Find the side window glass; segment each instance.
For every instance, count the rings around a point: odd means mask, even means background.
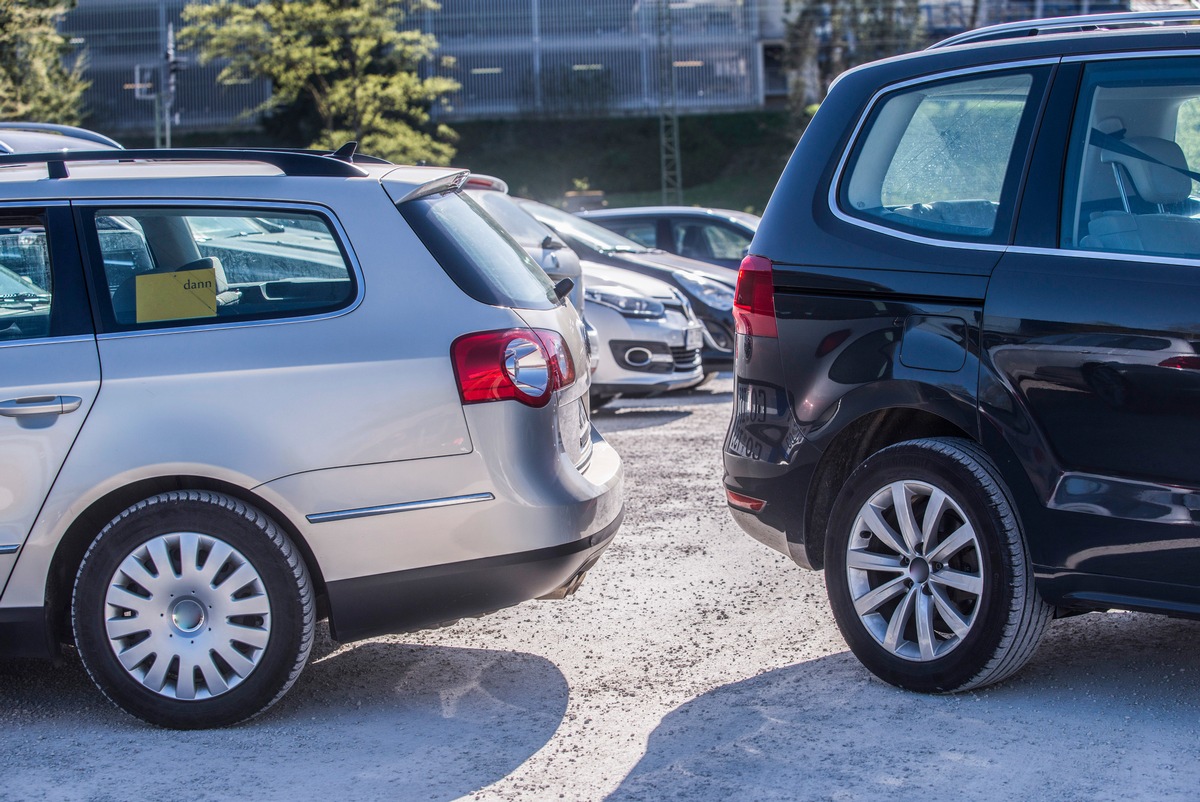
[[[114,322],[121,328],[267,319],[331,311],[349,304],[355,295],[353,272],[331,226],[321,215],[303,211],[204,209],[110,208],[95,210],[92,221]]]
[[[724,260],[740,260],[744,257],[751,242],[750,238],[738,231],[718,225],[710,225],[705,228],[708,241],[713,257]]]
[[[0,341],[18,340],[48,337],[50,333],[52,294],[53,289],[45,222],[39,217],[14,217],[0,215]]]
[[[1200,107],[1200,59],[1170,58],[1091,64],[1085,70],[1079,105],[1075,113],[1065,175],[1061,245],[1066,248],[1124,253],[1200,258]]]
[[[1012,216],[1004,193],[1012,183],[1014,155],[1023,123],[1029,116],[1035,77],[1029,73],[1009,73],[980,79],[958,80],[900,90],[878,103],[860,136],[840,188],[839,205],[848,214],[900,229],[952,239],[988,239],[998,232],[998,220]]]
[[[672,234],[675,245],[675,252],[682,256],[703,261],[707,261],[713,257],[706,231],[707,226],[701,223],[674,221],[672,227]]]

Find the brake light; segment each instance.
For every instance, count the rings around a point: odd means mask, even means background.
[[[451,357],[462,402],[468,404],[505,400],[515,400],[532,407],[545,407],[555,390],[571,386],[576,376],[573,360],[564,340],[558,332],[540,329],[515,328],[462,335],[451,344]]]
[[[750,255],[743,259],[739,271],[733,309],[736,331],[741,334],[774,338],[778,336],[773,294],[773,266],[771,261],[765,257]]]

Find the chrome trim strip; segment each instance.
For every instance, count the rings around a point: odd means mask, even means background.
[[[1083,258],[1087,258],[1093,263],[1098,259],[1149,264],[1168,264],[1194,267],[1200,257],[1190,257],[1111,252],[1102,250],[1058,249],[1021,246],[1014,246],[1007,249],[1009,253],[1026,255]]]
[[[1128,51],[1104,52],[1066,56],[1062,58],[1062,63],[1067,64],[1101,61],[1127,60],[1132,61],[1145,58],[1197,57],[1197,50],[1163,50],[1159,51],[1149,50],[1145,51],[1127,50]],[[1180,31],[1182,28],[1150,28],[1148,29],[1138,29],[1139,31],[1154,30],[1165,30]]]
[[[20,545],[18,544],[16,545],[0,545],[0,556],[7,555],[15,554],[20,549]]]
[[[842,222],[879,233],[908,241],[937,246],[950,246],[967,250],[1001,252],[1007,250],[1007,245],[932,238],[922,236],[875,224],[850,215],[841,210],[837,200],[837,193],[850,152],[855,147],[866,121],[883,95],[913,86],[966,76],[978,75],[983,67],[989,72],[1055,65],[1063,60],[1059,57],[1045,57],[1037,59],[989,64],[925,75],[883,87],[876,92],[864,109],[844,150],[829,186],[827,201],[829,209]]]
[[[380,506],[319,513],[305,515],[308,521],[315,524],[348,520],[372,516],[461,505],[494,500],[494,495],[489,492],[475,494],[402,503]]]
[[[16,347],[81,342],[85,342],[94,343],[96,336],[91,334],[84,335],[69,335],[57,337],[32,337],[25,339],[19,339],[0,342],[0,349]]]
[[[83,211],[105,208],[143,208],[164,207],[193,210],[205,207],[253,211],[306,211],[320,215],[332,225],[340,246],[344,248],[356,283],[356,296],[350,304],[334,311],[313,315],[300,315],[250,321],[231,320],[227,322],[121,332],[97,333],[96,340],[101,341],[134,337],[158,336],[208,330],[292,324],[336,318],[351,313],[361,305],[365,296],[365,282],[359,261],[351,245],[350,239],[339,220],[331,208],[313,202],[242,199],[237,200],[191,197],[166,199],[90,198],[74,201],[74,208]]]
[[[0,200],[0,211],[16,208],[21,209],[31,209],[55,207],[70,207],[70,201],[65,199],[46,199],[30,198],[25,200],[19,199],[8,199]]]

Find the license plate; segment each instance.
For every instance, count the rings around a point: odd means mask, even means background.
[[[703,334],[701,328],[691,328],[686,331],[685,348],[690,349],[697,349],[702,347],[703,341]]]

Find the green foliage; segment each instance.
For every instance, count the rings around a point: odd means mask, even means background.
[[[461,138],[454,164],[505,179],[514,194],[557,204],[566,192],[581,189],[577,182],[586,180],[587,188],[605,192],[611,206],[661,202],[660,145],[657,119],[605,118],[586,120],[523,120],[462,122],[458,127]],[[683,116],[679,120],[685,203],[762,211],[795,144],[785,112],[759,112],[739,114]]]
[[[179,33],[182,45],[200,47],[200,62],[224,61],[218,81],[228,85],[264,78],[272,83],[272,97],[255,111],[266,112],[277,127],[281,124],[307,140],[301,144],[319,148],[335,148],[354,139],[362,152],[400,162],[446,164],[454,155],[454,132],[446,126],[431,123],[430,109],[459,87],[455,81],[439,77],[421,78],[416,71],[420,62],[432,56],[438,45],[433,35],[399,28],[409,14],[440,8],[434,0],[269,0],[246,4],[222,0],[213,4],[190,4],[184,11],[185,28]]]
[[[39,2],[35,0],[0,0],[0,119],[79,125],[82,115],[82,93],[89,83],[82,79],[83,58],[75,58],[69,66],[66,60],[72,56],[70,46],[57,31],[56,22],[69,6],[62,2]]]

